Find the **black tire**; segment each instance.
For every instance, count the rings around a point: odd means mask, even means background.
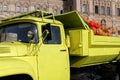
[[[14,75],[10,76],[0,77],[0,80],[33,80],[30,76],[26,75]]]
[[[79,73],[81,74],[76,74],[72,75],[71,80],[101,80],[101,76],[97,75],[98,74],[88,73]]]

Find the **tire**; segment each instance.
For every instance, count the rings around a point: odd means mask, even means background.
[[[78,74],[72,75],[71,80],[101,80],[101,76],[97,75],[98,74],[88,73],[82,73]]]
[[[26,75],[12,75],[10,76],[0,77],[0,80],[33,80],[30,76]]]

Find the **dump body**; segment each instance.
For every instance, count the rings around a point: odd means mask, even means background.
[[[64,27],[66,32],[66,36],[69,36],[70,47],[69,48],[69,53],[71,57],[70,59],[71,67],[78,67],[89,66],[94,65],[107,63],[116,61],[120,59],[120,38],[118,37],[105,36],[95,35],[94,34],[92,30],[90,28],[86,23],[76,11],[72,11],[74,12],[65,13],[67,14],[57,15],[55,18],[60,21],[64,24]]]

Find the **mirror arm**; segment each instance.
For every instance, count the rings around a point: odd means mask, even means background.
[[[47,37],[49,33],[50,32],[46,29],[45,29],[42,34],[42,40],[44,41]],[[43,36],[44,35],[46,36]]]

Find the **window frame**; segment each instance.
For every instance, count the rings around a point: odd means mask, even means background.
[[[36,36],[34,38],[34,42],[32,43],[36,44],[39,43],[39,38],[38,31],[37,24],[30,22],[20,22],[16,23],[13,23],[2,26],[0,28],[1,30],[3,28],[4,29],[8,27],[15,27],[15,26],[18,27],[18,25],[22,24],[29,23],[34,25],[36,29],[34,33],[35,33]],[[29,43],[30,42],[19,41],[17,38],[17,42]],[[4,42],[2,41],[0,41],[0,42]],[[12,26],[12,25],[13,25],[14,26]]]
[[[82,4],[82,13],[87,13],[87,5],[86,4]]]
[[[16,7],[16,12],[19,13],[21,12],[21,7],[19,6]]]
[[[24,9],[24,13],[28,12],[28,7],[25,7]]]
[[[51,25],[51,27],[54,27],[59,28],[59,34],[60,38],[59,36],[59,42],[55,43],[48,43],[50,42],[46,43],[42,40],[42,43],[45,45],[61,45],[62,43],[61,30],[61,28],[60,27],[55,25]],[[45,25],[42,25],[41,30],[42,35],[43,33],[43,27],[45,27]],[[52,34],[51,32],[51,37],[52,35]],[[52,32],[52,30],[50,31]]]
[[[95,14],[99,14],[99,10],[97,9],[99,9],[97,4],[96,6],[95,4]]]
[[[110,16],[111,12],[111,11],[110,7],[107,7],[107,15]]]
[[[120,16],[120,8],[116,8],[116,15],[119,16]]]
[[[105,13],[105,7],[103,6],[102,5],[100,11],[101,15],[104,15]]]
[[[8,9],[7,5],[3,5],[3,11],[6,12],[7,12],[7,7]]]

